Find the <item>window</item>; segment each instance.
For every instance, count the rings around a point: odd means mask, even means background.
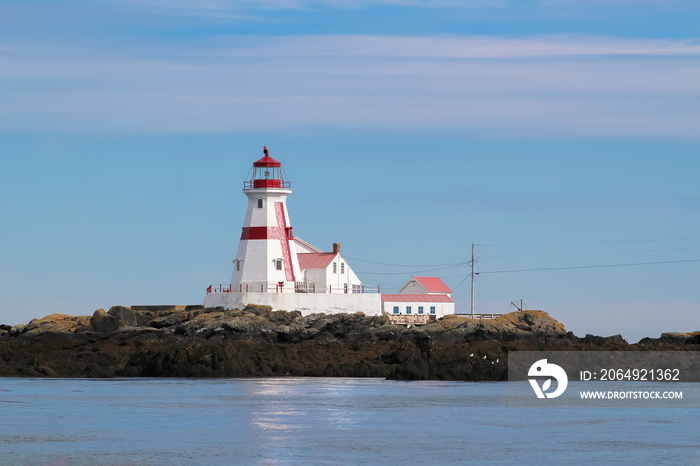
[[[337,273],[337,263],[335,262],[333,262],[333,272],[334,274]]]
[[[257,198],[257,208],[261,209],[262,207],[263,209],[263,199],[261,198]]]
[[[240,268],[241,260],[236,260],[236,270],[239,271],[240,271]]]
[[[344,265],[346,264],[342,263],[340,265],[340,273],[343,274],[344,274],[345,270]]]
[[[430,306],[430,314],[434,314],[436,313],[436,309],[435,306]]]
[[[395,314],[399,314],[399,306],[394,306],[393,309],[393,313]]]
[[[406,314],[411,314],[411,306],[406,306]]]
[[[282,261],[281,259],[277,259],[276,258],[275,263],[276,270],[282,270]]]
[[[424,307],[422,306],[418,306],[418,314],[424,314]]]
[[[352,292],[355,293],[361,293],[361,286],[357,284],[353,284],[352,287]]]

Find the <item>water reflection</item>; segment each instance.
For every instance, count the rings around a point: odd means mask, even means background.
[[[255,409],[251,410],[248,421],[251,430],[255,432],[255,441],[259,448],[259,454],[266,462],[281,458],[288,458],[301,450],[315,449],[321,451],[336,442],[343,446],[343,437],[360,423],[365,413],[352,408],[362,396],[356,392],[358,387],[366,387],[377,380],[339,379],[294,379],[286,378],[249,381],[246,385],[246,395],[254,401]],[[361,439],[354,439],[353,443],[362,444]]]
[[[697,446],[697,410],[565,409],[508,408],[506,383],[401,382],[372,379],[228,379],[208,380],[164,379],[94,380],[1,379],[0,454],[2,464],[113,464],[128,461],[137,464],[240,463],[244,464],[309,463],[449,463],[469,461],[512,464],[537,461],[556,463],[570,461],[573,453],[579,462],[608,463],[617,461],[685,464],[700,461]]]

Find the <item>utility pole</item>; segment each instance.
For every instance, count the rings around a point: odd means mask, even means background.
[[[472,244],[471,267],[471,317],[474,318],[474,271],[475,255],[474,248],[475,246],[473,242]]]

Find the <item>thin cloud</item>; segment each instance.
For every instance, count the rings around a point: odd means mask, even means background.
[[[315,127],[359,127],[409,129],[435,127],[477,132],[492,131],[500,134],[577,135],[623,135],[696,137],[700,122],[698,45],[691,41],[641,40],[600,37],[546,36],[517,39],[482,37],[425,38],[364,36],[224,38],[194,47],[162,43],[160,52],[152,45],[148,52],[127,43],[119,44],[119,53],[105,54],[103,47],[71,49],[9,49],[0,68],[4,81],[0,124],[6,131],[149,132],[223,133]]]
[[[512,1],[502,0],[366,0],[113,0],[109,3],[128,5],[135,8],[143,7],[152,9],[157,8],[167,11],[228,11],[253,10],[309,10],[325,8],[330,9],[351,9],[368,8],[374,6],[385,6],[427,8],[466,8],[470,9],[477,8],[507,7]]]
[[[440,9],[498,9],[522,6],[522,2],[517,0],[111,0],[110,3],[128,5],[136,7],[160,8],[164,10],[174,10],[191,11],[195,10],[210,11],[240,10],[289,9],[309,10],[322,8],[333,9],[350,9],[369,8],[375,6],[389,6],[411,8]],[[533,7],[555,9],[578,10],[582,8],[589,8],[593,5],[600,7],[640,6],[644,5],[657,6],[696,6],[695,2],[691,0],[590,0],[583,2],[579,0],[540,0],[531,2]]]
[[[234,47],[227,51],[220,50],[215,53],[237,56],[339,56],[442,58],[524,58],[593,55],[700,56],[700,42],[696,40],[632,39],[592,36],[558,35],[512,39],[484,36],[431,38],[413,37],[357,36],[315,36],[273,37],[235,37],[235,42],[243,46]]]

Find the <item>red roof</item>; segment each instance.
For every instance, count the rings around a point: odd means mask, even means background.
[[[300,268],[302,271],[308,269],[316,269],[318,268],[325,269],[330,263],[338,254],[332,253],[299,253],[297,255]]]
[[[382,294],[381,298],[383,302],[445,302],[450,303],[454,302],[449,296],[445,295],[417,294]]]
[[[452,291],[440,278],[436,277],[413,277],[422,285],[425,287],[428,293],[451,293]]]
[[[265,156],[253,163],[256,168],[262,166],[271,167],[278,167],[282,164],[271,157],[270,158],[268,151],[264,145],[264,152]]]

